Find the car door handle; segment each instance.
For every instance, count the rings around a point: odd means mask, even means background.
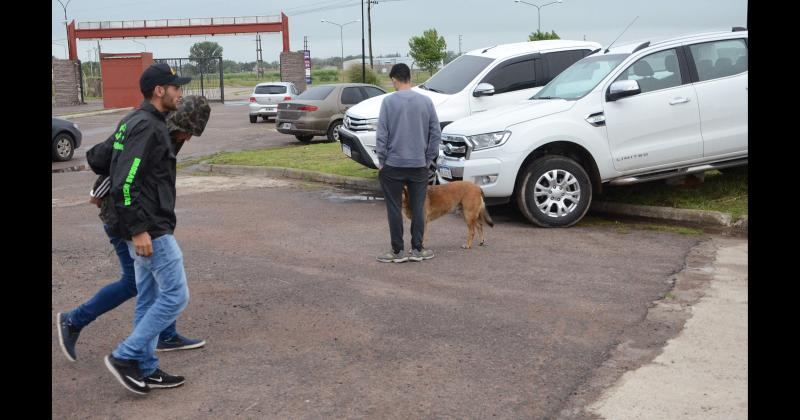
[[[691,100],[688,98],[678,97],[673,99],[668,103],[671,105],[681,104],[683,103],[687,103]]]

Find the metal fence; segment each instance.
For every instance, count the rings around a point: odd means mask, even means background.
[[[166,63],[177,72],[175,73],[182,77],[191,77],[192,81],[188,84],[183,86],[183,95],[199,95],[204,96],[210,101],[215,101],[224,102],[224,78],[222,60],[222,56],[204,59],[176,58],[167,58],[153,59],[157,63]]]

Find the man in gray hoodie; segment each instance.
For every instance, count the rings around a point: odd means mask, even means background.
[[[389,262],[420,261],[434,257],[432,250],[423,248],[422,240],[424,229],[424,201],[426,196],[428,177],[428,168],[436,161],[441,140],[441,129],[436,111],[430,98],[411,90],[411,71],[407,65],[401,63],[391,67],[390,76],[396,92],[386,96],[381,105],[376,136],[376,150],[379,160],[379,178],[384,194],[387,210],[392,250],[377,257],[378,261]],[[404,252],[402,206],[402,192],[404,185],[408,187],[409,203],[412,211],[411,234],[411,243],[412,247],[409,257]]]

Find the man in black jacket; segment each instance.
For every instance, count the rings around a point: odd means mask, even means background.
[[[180,77],[166,64],[155,64],[146,69],[140,79],[140,88],[145,98],[139,109],[122,120],[117,129],[110,164],[111,192],[119,224],[119,233],[127,242],[129,251],[134,260],[136,283],[138,291],[133,332],[104,360],[107,368],[126,389],[138,394],[146,394],[153,388],[175,387],[184,384],[184,377],[170,375],[159,369],[155,352],[159,333],[176,320],[188,303],[189,295],[181,250],[173,236],[176,220],[174,209],[176,196],[176,157],[165,121],[166,113],[176,110],[182,96],[181,86],[192,79]]]
[[[57,313],[59,343],[66,357],[71,361],[77,361],[76,345],[81,331],[98,317],[122,304],[137,294],[135,277],[134,260],[130,255],[126,241],[120,237],[115,207],[110,191],[111,179],[106,175],[100,175],[91,192],[91,202],[101,209],[100,217],[103,222],[103,227],[119,259],[122,275],[118,280],[103,287],[90,299],[72,310]],[[193,136],[201,136],[210,117],[210,107],[205,96],[184,96],[177,111],[170,113],[166,120],[176,155],[183,144]],[[160,333],[156,351],[169,351],[199,348],[205,346],[205,340],[188,338],[177,332],[176,323],[174,322]],[[93,162],[94,153],[87,153],[89,164],[103,162]],[[117,140],[111,135],[109,142]]]

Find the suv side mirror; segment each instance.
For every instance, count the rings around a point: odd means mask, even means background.
[[[637,81],[633,80],[623,80],[612,83],[606,95],[606,101],[615,101],[622,98],[632,96],[641,93],[641,89]]]
[[[490,96],[494,95],[494,85],[487,83],[479,83],[473,93],[473,97]]]

